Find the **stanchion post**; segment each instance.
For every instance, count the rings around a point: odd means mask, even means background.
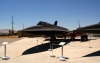
[[[38,46],[38,38],[37,40],[37,44],[36,49],[40,48]]]
[[[53,53],[53,44],[55,43],[52,43],[52,55],[51,53],[50,57],[55,57],[55,55]]]
[[[52,51],[52,43],[50,41],[49,45],[50,43],[50,49],[48,49],[48,51]]]
[[[90,34],[90,39],[89,44],[89,48],[92,48],[90,41],[92,40],[92,34]]]
[[[4,60],[6,60],[10,58],[7,56],[6,55],[6,46],[8,43],[9,42],[4,42],[2,43],[4,46],[4,56],[1,58]]]
[[[93,48],[92,47],[90,43],[90,40],[89,42],[89,48]]]
[[[62,42],[58,44],[61,45],[61,55],[60,59],[61,61],[65,61],[66,60],[63,56],[63,46],[65,43],[66,42]]]

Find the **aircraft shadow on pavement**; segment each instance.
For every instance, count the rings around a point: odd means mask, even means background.
[[[50,43],[44,43],[46,44],[42,44],[28,49],[23,52],[22,55],[26,55],[36,53],[47,51],[48,51],[48,50],[50,47]],[[53,49],[55,49],[62,46],[58,45],[55,45],[54,47],[53,45]]]
[[[100,56],[100,50],[99,50],[97,51],[96,51],[87,55],[83,56],[84,57],[91,57],[96,56]]]
[[[49,48],[50,50],[50,42],[42,44],[41,44],[34,47],[32,47],[26,50],[22,53],[22,55],[26,55],[36,53],[47,51],[48,51]],[[60,45],[53,45],[53,49],[55,49],[61,47]],[[58,44],[62,41],[59,41],[55,42],[57,41],[53,42],[53,43]],[[70,42],[66,41],[65,40],[66,44],[65,45]]]

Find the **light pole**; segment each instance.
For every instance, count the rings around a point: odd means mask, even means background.
[[[12,23],[11,21],[12,27],[12,32],[11,32],[13,36],[14,32],[14,27],[13,16],[12,17]]]
[[[6,46],[8,43],[9,42],[4,42],[2,43],[4,46],[4,56],[1,58],[4,60],[6,60],[10,58],[7,56],[6,55]]]

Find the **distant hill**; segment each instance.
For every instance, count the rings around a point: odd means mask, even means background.
[[[8,33],[10,32],[8,31],[12,29],[0,29],[0,34],[3,34]],[[15,31],[13,32],[18,32],[16,31]]]
[[[1,35],[3,33],[9,33],[9,30],[11,29],[1,29],[0,31]]]

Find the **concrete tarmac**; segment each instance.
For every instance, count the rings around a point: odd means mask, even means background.
[[[65,61],[60,61],[59,57],[61,57],[61,47],[56,48],[53,50],[53,55],[54,53],[55,57],[50,57],[50,55],[52,52],[52,51],[44,50],[46,51],[40,50],[38,49],[42,49],[36,46],[39,45],[37,46],[42,45],[43,45],[47,43],[48,43],[48,41],[44,41],[44,38],[36,37],[38,38],[24,38],[17,41],[11,43],[7,45],[7,56],[11,58],[7,60],[2,60],[1,56],[2,57],[4,53],[4,46],[1,46],[0,49],[0,63],[99,63],[100,61],[100,39],[92,40],[86,42],[74,41],[76,42],[71,42],[68,44],[63,46],[64,51],[63,52],[63,56],[67,58],[66,59]],[[27,50],[27,54],[28,53],[30,54],[22,55],[23,52],[26,52]],[[33,52],[36,51],[40,51],[36,53]],[[48,45],[47,47],[49,47]]]

